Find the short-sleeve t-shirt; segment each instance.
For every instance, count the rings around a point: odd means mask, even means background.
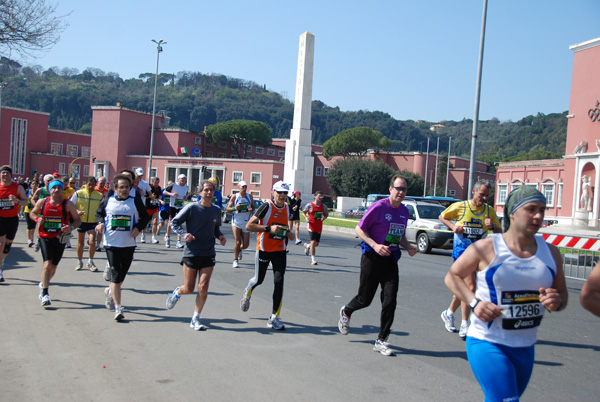
[[[364,231],[377,243],[389,246],[392,251],[399,248],[399,244],[402,238],[405,234],[409,212],[407,208],[402,204],[396,208],[391,205],[388,198],[384,198],[372,204],[358,224],[358,227]]]

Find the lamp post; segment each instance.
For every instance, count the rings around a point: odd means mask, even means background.
[[[6,85],[6,83],[4,82],[0,82],[0,115],[1,117],[2,101],[2,92]],[[1,124],[1,119],[0,118],[0,122]],[[1,125],[0,126],[0,131],[1,129]]]
[[[159,62],[159,56],[162,51],[162,45],[167,44],[162,39],[158,41],[152,39],[152,43],[153,42],[157,44],[157,53],[156,70],[154,87],[153,106],[152,115],[151,136],[149,156],[149,163],[148,174],[149,179],[152,175],[152,168],[153,146],[154,141],[155,119],[156,104],[157,86],[157,82]]]

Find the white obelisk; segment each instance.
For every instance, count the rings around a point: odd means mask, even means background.
[[[284,181],[289,184],[292,191],[301,191],[304,199],[309,199],[312,193],[314,162],[311,145],[312,133],[310,128],[311,124],[312,85],[313,79],[314,45],[315,38],[309,31],[300,35],[300,39],[296,88],[293,124],[290,135],[290,139],[286,141],[284,176]]]

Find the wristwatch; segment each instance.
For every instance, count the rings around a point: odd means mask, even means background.
[[[473,298],[469,303],[469,305],[471,309],[475,309],[475,308],[481,300],[476,298]]]

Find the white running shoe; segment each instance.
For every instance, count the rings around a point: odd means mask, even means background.
[[[152,237],[151,242],[153,244],[157,244],[160,242],[154,237]]]
[[[170,248],[170,241],[171,240],[167,239],[165,241],[165,246],[166,248]]]
[[[297,240],[296,238],[295,245],[298,245],[302,243],[302,241],[298,238]]]
[[[69,241],[67,242],[65,247],[67,248],[71,248],[72,246],[71,247],[71,242]]]
[[[119,322],[120,320],[121,322],[124,318],[124,308],[121,306],[115,310],[115,314],[114,319]]]
[[[3,269],[0,269],[0,282],[4,282],[5,280],[3,274]]]
[[[145,236],[145,235],[146,234],[142,233],[140,241],[142,242],[140,243],[146,243]]]
[[[318,265],[317,261],[314,259],[311,261],[311,265]]]
[[[349,325],[350,319],[351,318],[344,313],[345,306],[340,307],[340,319],[338,323],[338,327],[341,334],[346,336],[349,332],[350,327]]]
[[[393,356],[396,354],[389,348],[389,344],[387,342],[377,339],[373,347],[373,351],[377,351],[386,356]]]
[[[82,260],[78,261],[76,265],[75,270],[78,271],[82,270],[83,266],[83,262],[81,261]]]
[[[234,260],[232,266],[234,268],[239,268],[239,264],[238,260]]]
[[[88,260],[87,265],[86,265],[89,270],[93,272],[99,271],[95,264],[93,260]]]
[[[180,243],[182,242],[178,240],[176,244],[176,248],[178,248],[179,249],[184,247],[182,243]]]
[[[200,318],[199,316],[194,316],[196,317],[193,317],[190,323],[190,327],[194,329],[196,331],[204,331],[208,328],[201,323]]]
[[[462,340],[466,340],[468,328],[468,324],[461,324],[459,332],[459,336]]]
[[[310,252],[310,244],[306,243],[305,242],[304,248],[305,246],[305,255],[308,256],[309,256]]]
[[[285,330],[285,325],[280,321],[278,316],[274,314],[272,314],[268,320],[267,322],[267,326],[275,330],[279,330],[281,331]]]
[[[113,310],[115,306],[114,303],[110,289],[110,287],[106,287],[104,290],[104,291],[106,298],[105,305],[108,310]]]
[[[51,305],[51,300],[48,294],[44,295],[40,295],[41,297],[41,306],[47,306]]]
[[[174,308],[174,307],[181,297],[177,292],[179,288],[178,286],[177,288],[175,288],[171,295],[170,295],[166,301],[166,308],[170,310],[170,309]]]
[[[111,280],[111,271],[109,262],[107,260],[105,268],[103,275],[104,280],[108,282]]]
[[[441,314],[441,318],[443,321],[445,325],[445,329],[449,332],[456,332],[456,328],[454,322],[454,315],[449,315],[447,314],[447,310],[444,310]]]
[[[35,252],[39,252],[40,248],[39,239],[34,243],[34,250]]]
[[[244,294],[244,295],[240,302],[240,307],[243,312],[247,312],[249,309],[250,305],[250,301],[251,297]]]

